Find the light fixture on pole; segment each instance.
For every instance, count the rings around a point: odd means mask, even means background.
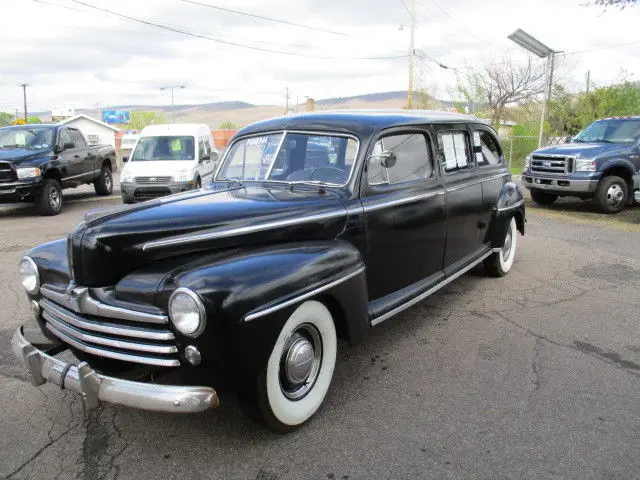
[[[545,118],[552,91],[555,58],[555,54],[559,52],[552,49],[541,42],[521,29],[519,29],[507,37],[512,41],[531,53],[541,58],[548,58],[548,63],[549,73],[546,97],[542,107],[538,143],[538,148],[542,147],[542,141]]]
[[[178,88],[183,89],[187,87],[184,85],[170,85],[168,86],[160,87],[160,90],[163,91],[169,89],[171,92],[172,122],[175,122],[174,99],[174,89]]]

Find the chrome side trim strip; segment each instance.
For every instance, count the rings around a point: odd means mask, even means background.
[[[448,277],[441,282],[430,289],[405,303],[382,315],[373,319],[371,322],[371,326],[377,325],[400,312],[412,306],[426,298],[435,292],[461,276],[484,260],[486,258],[490,256],[493,252],[490,250],[484,254],[479,258],[461,270]]]
[[[173,345],[163,345],[140,343],[93,335],[86,333],[62,323],[45,311],[43,316],[52,327],[80,341],[122,349],[159,354],[170,354],[177,353],[177,348]]]
[[[79,287],[73,290],[73,295],[58,292],[44,286],[41,289],[42,295],[57,303],[62,305],[78,313],[84,313],[98,316],[130,321],[157,324],[168,324],[168,317],[165,315],[159,315],[112,306],[101,302],[91,297],[87,288],[83,287]]]
[[[514,209],[524,204],[524,199],[521,199],[521,200],[517,202],[512,205],[504,207],[498,208],[498,212],[508,211],[509,210]]]
[[[84,352],[91,354],[123,361],[146,364],[148,365],[168,367],[180,366],[179,360],[175,359],[166,359],[142,356],[122,353],[90,346],[65,334],[57,329],[48,322],[45,327],[53,334],[68,344]]]
[[[173,333],[169,331],[160,331],[124,325],[118,325],[106,322],[85,319],[62,309],[52,302],[42,298],[39,303],[43,310],[55,318],[60,319],[69,324],[76,327],[97,332],[141,339],[158,340],[172,340],[175,338]]]
[[[439,191],[434,191],[410,197],[392,200],[375,204],[371,204],[364,206],[364,210],[367,212],[376,210],[392,206],[399,205],[416,201],[430,198],[442,195],[444,195],[444,189]]]
[[[480,178],[463,184],[453,186],[448,189],[445,184],[446,191],[453,191],[467,187],[482,183],[488,181],[494,180],[505,176],[510,175],[510,172],[504,172],[504,173],[493,175],[494,176]]]
[[[315,221],[346,216],[347,212],[343,210],[317,214],[298,218],[294,218],[276,221],[255,225],[251,225],[223,230],[186,236],[153,241],[147,243],[143,245],[143,251],[171,245],[181,245],[200,241],[234,236],[258,232],[275,228],[285,227]]]
[[[354,277],[365,271],[365,267],[359,267],[358,269],[336,280],[296,297],[268,308],[255,312],[245,316],[244,321],[248,322],[264,316],[284,308],[312,297]]]

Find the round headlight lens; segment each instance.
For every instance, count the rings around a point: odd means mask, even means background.
[[[28,257],[24,257],[20,263],[19,270],[22,285],[29,294],[37,294],[40,288],[40,281],[38,269],[34,261]]]
[[[180,288],[173,293],[169,301],[169,315],[172,322],[178,331],[185,335],[193,337],[198,336],[204,330],[206,317],[204,307],[200,299],[195,292],[185,288]]]

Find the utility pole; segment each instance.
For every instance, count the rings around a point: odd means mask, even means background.
[[[408,80],[407,103],[407,108],[412,110],[413,106],[414,65],[414,59],[415,49],[414,44],[415,38],[416,16],[415,12],[416,0],[411,0],[410,25],[410,36],[408,66]]]
[[[590,90],[590,70],[588,70],[586,74],[586,93],[589,94]]]
[[[550,52],[548,63],[549,61],[549,76],[546,97],[543,104],[542,108],[542,112],[540,126],[538,144],[538,148],[542,148],[542,142],[544,126],[545,119],[552,92],[553,80],[555,61],[555,54],[559,52]]]
[[[286,87],[285,92],[285,109],[284,113],[287,114],[289,113],[289,104],[290,98],[289,87]]]
[[[164,91],[168,89],[171,91],[171,98],[172,122],[176,123],[175,122],[174,98],[174,89],[178,88],[183,89],[187,87],[184,85],[168,85],[170,86],[165,86],[160,88],[161,91]]]
[[[23,90],[23,95],[24,113],[24,118],[25,124],[27,121],[27,101],[26,88],[31,85],[27,83],[23,83],[18,85],[21,86]]]

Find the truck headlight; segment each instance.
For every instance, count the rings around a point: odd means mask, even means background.
[[[206,323],[206,313],[202,302],[197,294],[191,290],[186,288],[178,288],[171,296],[169,302],[169,316],[176,329],[183,334],[191,337],[195,337],[201,334],[204,330]]]
[[[121,180],[120,178],[121,183],[132,183],[134,179],[132,172],[129,171],[125,169],[124,168],[121,174]]]
[[[595,160],[583,159],[575,159],[574,167],[574,171],[579,172],[596,172],[596,164]]]
[[[28,293],[34,295],[38,293],[40,289],[40,280],[38,268],[34,261],[29,257],[25,256],[20,263],[19,270],[22,285]]]
[[[528,169],[531,165],[532,156],[531,155],[527,155],[525,158],[525,169]]]
[[[16,169],[17,177],[19,179],[26,179],[40,177],[41,175],[41,169],[33,167],[22,167]]]
[[[180,171],[174,175],[173,180],[175,182],[186,182],[192,180],[192,175],[190,170],[182,170],[184,171]]]

